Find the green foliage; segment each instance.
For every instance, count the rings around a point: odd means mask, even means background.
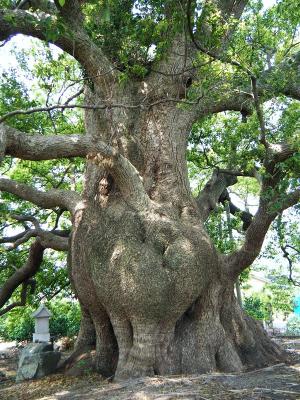
[[[14,340],[19,341],[28,340],[32,340],[32,334],[34,331],[34,321],[31,315],[33,309],[29,307],[24,308],[17,308],[13,310],[8,314],[0,318],[0,337],[6,340]]]
[[[267,321],[271,319],[272,312],[272,308],[271,304],[270,299],[261,297],[263,296],[254,295],[253,296],[245,297],[243,301],[243,307],[247,314],[254,318],[254,319],[261,320],[267,320]]]
[[[0,79],[0,115],[11,111],[43,106],[48,102],[56,104],[61,97],[64,101],[77,91],[82,78],[82,72],[71,58],[62,53],[54,55],[50,47],[41,44],[32,46],[29,50],[17,52],[17,57],[19,69],[4,71]],[[33,185],[44,190],[55,188],[76,190],[80,192],[82,188],[82,174],[85,162],[81,159],[37,162],[5,158],[0,168],[0,173],[12,179]],[[23,231],[25,227],[11,218],[10,213],[34,215],[45,228],[52,230],[59,218],[58,229],[70,230],[70,218],[69,213],[58,209],[50,210],[43,210],[10,194],[2,192],[0,206],[0,228],[1,236],[10,236]],[[83,127],[81,111],[54,111],[50,113],[36,113],[28,115],[22,115],[6,121],[12,126],[29,134],[33,133],[43,135],[58,133],[67,134],[74,131],[83,132]],[[62,288],[61,294],[70,295],[70,288],[67,273],[65,257],[62,253],[47,251],[41,268],[35,277],[36,283],[35,294],[30,293],[27,298],[27,303],[31,306],[36,307],[41,298],[49,299]],[[0,253],[0,264],[1,268],[0,281],[0,287],[12,273],[26,262],[30,241],[8,252],[8,245],[2,246]],[[17,288],[10,301],[18,301],[20,296],[20,288]],[[26,85],[26,78],[32,82],[30,93]],[[27,61],[34,58],[35,63]],[[70,80],[74,81],[70,87]],[[76,98],[73,102],[81,100]],[[24,78],[19,80],[19,75]],[[31,95],[35,97],[34,102]]]
[[[288,280],[287,276],[279,276],[274,279],[272,283],[266,284],[265,289],[271,292],[272,300],[272,309],[275,311],[280,311],[284,313],[284,314],[288,314],[292,312],[294,308],[295,288]]]
[[[104,51],[124,72],[132,77],[142,77],[147,73],[147,69],[155,56],[156,60],[160,58],[168,45],[168,39],[178,31],[178,29],[182,29],[182,25],[185,15],[177,4],[170,0],[160,1],[155,0],[149,1],[139,1],[134,3],[130,0],[102,0],[102,1],[85,2],[83,9],[85,16],[85,26],[90,35],[97,44],[101,45]],[[167,13],[168,19],[165,18]]]
[[[58,337],[67,336],[72,337],[78,334],[80,323],[80,309],[77,302],[65,300],[56,300],[46,305],[52,313],[52,317],[50,319],[50,335],[56,338]],[[34,320],[31,316],[32,312],[37,308],[32,306],[28,306],[26,307],[13,309],[12,311],[4,316],[0,320],[0,337],[6,340],[14,340],[19,341],[28,340],[32,340],[32,335],[34,331]]]
[[[297,315],[290,317],[287,323],[287,334],[292,335],[300,335],[300,316]]]
[[[80,327],[80,319],[81,317],[80,308],[77,302],[73,302],[60,300],[61,301],[56,301],[49,304],[49,308],[53,315],[50,321],[50,332],[54,337],[65,336],[73,337],[73,336],[77,335]]]

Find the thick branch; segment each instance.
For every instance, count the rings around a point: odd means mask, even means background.
[[[44,192],[38,190],[30,186],[23,183],[19,183],[15,181],[8,179],[2,178],[0,181],[0,190],[8,192],[17,196],[24,200],[30,201],[31,203],[35,204],[40,207],[47,209],[51,209],[56,207],[60,207],[69,210],[70,212],[74,212],[77,204],[80,200],[80,196],[76,192],[54,189]]]
[[[275,163],[283,162],[284,161],[290,157],[298,151],[297,147],[285,142],[280,142],[282,143],[272,144],[268,144],[268,155],[270,159],[271,160]]]
[[[229,170],[222,172],[218,170],[215,170],[212,177],[205,186],[196,199],[201,215],[204,221],[208,218],[209,214],[215,209],[218,203],[222,203],[224,206],[227,201],[230,213],[234,215],[239,214],[241,219],[243,223],[243,230],[247,230],[251,223],[253,217],[251,213],[242,210],[233,204],[231,200],[228,192],[227,187],[233,185],[237,182],[237,176],[242,175],[242,173],[238,174],[238,172]]]
[[[57,234],[57,232],[51,232],[40,230],[36,233],[39,238],[42,245],[46,248],[50,248],[57,251],[68,251],[69,249],[69,238],[61,235]]]
[[[17,287],[30,278],[35,275],[38,270],[39,269],[43,259],[43,253],[45,248],[41,244],[37,239],[31,246],[29,254],[28,259],[25,265],[19,269],[9,278],[7,280],[1,288],[0,291],[0,307],[1,309],[4,305],[10,298]]]
[[[202,219],[205,221],[208,217],[212,210],[214,210],[218,203],[221,195],[225,189],[229,186],[234,185],[237,181],[237,176],[233,175],[222,173],[221,174],[217,169],[213,174],[211,179],[207,183],[204,188],[199,194],[196,199]]]
[[[42,12],[53,14],[53,15],[57,13],[57,10],[55,6],[51,1],[43,0],[34,0],[36,1],[28,0],[18,0],[16,3],[16,7],[13,8],[16,9],[21,9],[25,10],[26,9],[37,10],[44,11]]]
[[[2,149],[2,154],[6,154],[23,159],[32,160],[44,160],[61,158],[80,157],[88,156],[88,158],[96,163],[105,165],[111,172],[114,177],[119,188],[127,202],[136,208],[143,209],[149,206],[150,200],[145,190],[141,179],[137,170],[126,158],[121,155],[113,148],[101,142],[92,142],[91,138],[83,135],[57,135],[51,136],[27,135],[20,132],[15,129],[2,124],[0,127],[0,138],[2,135],[2,142],[6,149]],[[75,192],[66,192],[54,189],[46,193],[40,192],[23,184],[18,184],[12,181],[2,179],[0,182],[0,189],[8,191],[45,208],[52,208],[58,206],[74,211],[80,197]]]
[[[300,189],[298,189],[286,195],[284,199],[282,199],[281,204],[280,210],[279,211],[281,212],[285,210],[290,207],[294,206],[296,204],[300,201]]]
[[[29,281],[25,281],[22,285],[21,293],[20,296],[20,300],[12,303],[10,304],[6,307],[1,309],[0,312],[0,316],[3,315],[11,310],[16,307],[25,306],[26,304],[28,288],[28,286],[32,286],[31,285],[30,279]]]
[[[0,128],[0,136],[2,144],[6,146],[0,150],[2,154],[10,155],[21,159],[37,161],[62,158],[79,157],[85,157],[94,145],[83,135],[57,135],[51,136],[33,135],[29,135],[1,123]]]
[[[245,269],[251,265],[259,254],[266,234],[272,222],[280,212],[298,203],[300,199],[300,189],[299,189],[287,195],[281,203],[281,206],[278,210],[271,212],[270,207],[271,204],[261,200],[259,208],[255,216],[246,233],[244,243],[240,249],[225,258],[225,269],[227,269],[228,273],[236,277]],[[273,201],[277,200],[275,197]]]
[[[66,26],[63,34],[61,27],[62,22],[58,17],[43,13],[35,14],[28,11],[18,9],[16,10],[0,10],[0,40],[5,40],[19,33],[37,38],[47,42],[50,40],[47,37],[47,27],[57,34],[58,36],[54,43],[59,47],[77,59],[86,70],[91,77],[98,76],[97,80],[104,88],[107,80],[116,77],[117,72],[113,66],[102,52],[91,40],[83,29],[79,26],[74,27]],[[106,75],[102,75],[104,71],[110,71],[110,78]]]
[[[224,16],[228,16],[228,17],[232,16],[238,20],[241,16],[245,8],[249,1],[250,0],[238,0],[240,1],[232,0],[217,0],[218,7],[221,11]]]

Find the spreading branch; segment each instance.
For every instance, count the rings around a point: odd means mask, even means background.
[[[32,160],[45,160],[62,158],[81,157],[87,156],[88,159],[96,163],[105,166],[112,174],[125,200],[134,207],[140,209],[144,209],[149,206],[150,200],[144,188],[143,183],[137,170],[129,160],[121,155],[116,149],[101,142],[94,142],[88,137],[84,135],[57,135],[51,136],[27,135],[15,129],[2,124],[0,127],[0,138],[2,135],[2,145],[5,146],[5,151],[2,147],[2,153],[23,159]],[[74,192],[52,189],[46,193],[38,191],[26,185],[17,183],[8,179],[0,179],[0,190],[7,191],[44,208],[62,207],[74,212],[79,200],[79,195]]]
[[[46,42],[50,42],[47,36],[47,27],[51,26],[51,30],[57,34],[57,38],[53,43],[78,60],[90,76],[97,76],[97,83],[105,88],[109,81],[114,81],[118,73],[99,47],[95,45],[83,28],[82,24],[76,25],[70,24],[70,20],[65,21],[64,16],[60,17],[41,12],[35,13],[19,9],[13,10],[0,10],[0,40],[4,41],[18,34],[22,34],[40,39]],[[110,75],[103,75],[103,71],[111,71]],[[61,29],[62,23],[64,24],[64,29]]]
[[[58,251],[68,251],[68,239],[70,232],[65,230],[59,230],[55,229],[51,231],[46,231],[42,229],[39,222],[35,217],[27,215],[14,215],[14,214],[10,216],[15,220],[22,222],[27,222],[29,221],[33,223],[35,229],[30,229],[28,228],[19,234],[9,237],[0,238],[0,243],[12,243],[11,247],[7,250],[13,250],[33,237],[39,237],[41,244],[46,248],[51,248]]]
[[[204,188],[199,194],[196,199],[201,216],[204,222],[213,210],[217,207],[218,203],[221,203],[225,206],[227,203],[230,213],[233,215],[239,215],[243,223],[243,230],[246,231],[250,225],[253,218],[252,214],[239,208],[231,201],[229,193],[227,187],[234,185],[237,181],[237,176],[244,176],[246,175],[238,171],[224,170],[218,170],[218,169],[214,171],[211,179],[207,183]]]
[[[17,182],[13,180],[9,179],[2,178],[0,181],[0,190],[13,194],[24,200],[28,201],[40,207],[47,209],[51,209],[56,207],[60,207],[64,209],[68,210],[73,213],[75,210],[77,205],[81,198],[76,192],[68,191],[66,190],[52,189],[46,192],[40,191],[26,184]]]
[[[294,269],[293,254],[295,254],[300,255],[300,250],[297,248],[291,245],[286,242],[285,237],[284,226],[282,222],[282,214],[279,214],[278,218],[277,219],[276,228],[278,239],[279,245],[282,252],[284,258],[287,260],[288,264],[289,275],[288,279],[292,284],[296,286],[300,286],[300,282],[296,280],[295,280],[293,275]],[[291,254],[291,249],[293,253]]]
[[[135,110],[136,109],[149,109],[160,104],[165,103],[173,103],[185,105],[198,105],[203,96],[199,96],[195,101],[186,100],[179,97],[165,97],[153,102],[148,102],[146,97],[143,102],[139,102],[135,104],[124,103],[120,103],[102,102],[98,104],[69,104],[69,100],[71,101],[73,97],[78,95],[80,91],[73,96],[71,96],[65,103],[61,104],[55,104],[50,106],[29,108],[30,109],[20,109],[9,112],[4,115],[0,118],[0,124],[8,119],[17,115],[28,115],[40,112],[46,112],[48,113],[54,110],[76,109],[74,108],[89,110],[108,110],[116,108]]]
[[[30,279],[22,283],[22,287],[20,295],[20,300],[12,303],[5,307],[0,310],[0,316],[3,315],[11,310],[16,307],[26,306],[24,305],[26,305],[28,289],[29,287],[33,288],[35,285],[35,281]]]
[[[45,249],[43,245],[37,240],[31,245],[30,249],[28,259],[24,266],[16,270],[12,276],[5,281],[4,285],[0,289],[0,308],[2,308],[5,304],[11,297],[15,290],[23,283],[25,286],[22,291],[21,300],[22,304],[26,296],[27,290],[26,286],[26,282],[36,274],[40,267],[43,260],[43,253]],[[7,307],[6,309],[2,310],[2,314],[8,311]]]
[[[246,232],[244,243],[240,249],[225,257],[225,268],[230,275],[237,276],[245,269],[249,267],[252,264],[259,254],[266,234],[271,224],[280,213],[286,209],[296,204],[300,201],[300,189],[286,195],[284,199],[281,199],[281,204],[276,211],[271,211],[274,201],[279,200],[276,196],[273,198],[268,200],[264,199],[265,188],[263,188],[258,210],[254,217],[252,222]]]

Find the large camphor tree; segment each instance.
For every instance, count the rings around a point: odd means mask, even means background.
[[[24,1],[17,3],[1,0],[0,21],[0,38],[4,46],[11,37],[21,34],[51,42],[77,60],[83,73],[84,99],[79,103],[72,98],[55,105],[11,111],[0,119],[0,156],[35,161],[81,158],[85,160],[84,184],[81,192],[58,188],[46,189],[5,177],[0,180],[0,189],[40,207],[71,215],[72,227],[70,235],[56,223],[54,228],[47,230],[34,215],[16,215],[16,219],[24,222],[25,230],[10,240],[20,244],[31,238],[28,260],[8,276],[0,291],[0,304],[4,311],[25,303],[30,281],[42,263],[44,250],[50,248],[67,252],[69,276],[82,310],[81,326],[76,345],[76,353],[96,348],[97,369],[105,376],[127,377],[161,374],[201,373],[214,370],[235,371],[262,366],[286,359],[281,349],[267,337],[260,325],[244,313],[234,294],[234,285],[242,271],[249,267],[258,256],[270,225],[283,211],[299,203],[299,125],[300,73],[300,54],[297,45],[299,10],[297,1],[283,0],[266,12],[259,1],[211,0],[204,1],[182,0],[122,0],[92,1],[86,0]],[[17,130],[14,123],[22,114],[54,110],[67,111],[84,108],[84,133],[67,131],[40,134],[37,127]],[[237,229],[245,233],[231,252],[220,253],[209,234],[209,219],[219,205],[241,223]],[[228,188],[238,183],[239,177],[255,181],[260,188],[259,205],[254,216],[232,204]],[[282,102],[288,123],[275,127],[267,122],[266,110],[271,101]],[[187,152],[191,161],[198,165],[198,175],[207,181],[195,196],[191,189],[188,173]],[[20,302],[8,303],[17,287],[22,287]],[[275,112],[275,120],[280,118],[282,110]]]

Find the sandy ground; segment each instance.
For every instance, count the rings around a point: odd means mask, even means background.
[[[156,377],[131,380],[119,383],[111,383],[102,379],[100,375],[94,374],[88,374],[83,377],[68,377],[58,374],[38,380],[34,380],[16,384],[14,380],[17,364],[18,351],[13,345],[9,348],[0,350],[0,370],[6,374],[6,378],[0,380],[0,400],[7,400],[148,400],[170,400],[174,399],[201,400],[251,400],[300,400],[300,339],[286,339],[281,341],[284,347],[294,352],[294,363],[290,365],[280,364],[259,370],[237,374],[224,374],[218,373],[201,375]]]

